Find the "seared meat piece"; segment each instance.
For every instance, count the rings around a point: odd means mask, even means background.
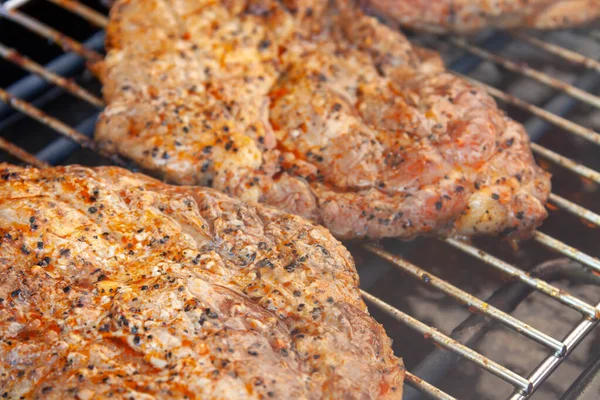
[[[413,47],[404,36],[340,1],[337,8],[316,0],[278,2],[274,0],[233,0],[216,2],[207,0],[120,0],[112,9],[107,35],[108,56],[99,69],[108,106],[99,120],[96,136],[103,146],[137,161],[143,167],[177,183],[207,185],[246,200],[263,202],[327,226],[337,238],[390,237],[410,238],[419,235],[458,235],[499,234],[527,237],[547,215],[544,206],[550,187],[548,175],[535,165],[523,127],[506,117],[484,91],[445,71],[437,54]]]
[[[194,187],[175,187],[117,168],[60,167],[41,170],[20,168],[4,164],[0,166],[0,388],[5,398],[83,399],[100,398],[278,399],[381,399],[402,398],[403,369],[400,359],[395,358],[384,329],[369,316],[358,289],[358,278],[349,252],[324,229],[298,217],[259,205],[251,206],[212,190]]]
[[[367,10],[402,26],[423,31],[438,33],[449,32],[468,33],[484,29],[493,26],[501,28],[525,28],[548,29],[573,27],[592,21],[600,17],[600,0],[507,0],[493,1],[471,0],[360,0]]]

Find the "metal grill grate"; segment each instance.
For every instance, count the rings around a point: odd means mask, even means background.
[[[462,358],[495,375],[514,387],[510,400],[527,399],[565,359],[568,354],[596,327],[600,313],[600,304],[593,305],[550,283],[558,278],[600,284],[600,260],[541,232],[537,232],[533,239],[539,245],[577,261],[561,269],[541,267],[527,272],[467,242],[454,239],[441,240],[456,251],[474,257],[511,279],[485,301],[395,254],[394,249],[402,245],[395,241],[386,242],[385,246],[367,244],[362,246],[362,251],[386,261],[403,273],[467,306],[474,314],[461,323],[450,336],[394,307],[365,289],[362,294],[366,300],[384,313],[432,341],[440,348],[433,351],[414,368],[415,375],[407,371],[407,383],[416,390],[406,389],[406,398],[419,398],[423,394],[436,399],[454,399],[433,385],[458,358]],[[25,115],[51,128],[63,137],[53,140],[34,155],[1,136],[0,148],[13,157],[31,165],[42,167],[61,162],[79,146],[101,154],[108,162],[127,167],[132,166],[117,156],[103,152],[90,137],[98,111],[105,104],[98,96],[67,76],[78,76],[83,64],[101,59],[103,32],[107,20],[104,14],[81,3],[71,0],[45,0],[78,16],[81,23],[91,24],[95,31],[87,40],[75,40],[22,11],[23,7],[40,0],[10,0],[0,7],[0,24],[7,21],[21,26],[62,48],[64,53],[44,66],[0,42],[0,56],[8,63],[16,65],[31,74],[0,90],[0,98],[5,104],[0,104],[0,130]],[[461,39],[450,39],[442,43],[467,52],[451,64],[455,73],[484,88],[497,99],[530,115],[531,119],[525,124],[532,138],[537,139],[552,125],[565,134],[574,135],[595,145],[600,145],[600,135],[592,130],[562,117],[576,102],[600,109],[600,98],[586,90],[600,83],[600,62],[570,50],[529,35],[520,33],[515,35],[497,34],[471,42]],[[516,373],[472,349],[476,341],[490,329],[493,323],[501,324],[546,348],[547,357],[528,375]],[[540,292],[580,313],[582,318],[560,341],[510,314],[515,307],[533,291]],[[482,60],[487,60],[508,70],[551,87],[558,93],[543,107],[535,106],[494,87],[465,76],[477,67]],[[533,68],[497,55],[497,51],[513,41],[520,41],[587,70],[574,86]],[[51,92],[54,86],[91,106],[88,118],[74,128],[40,109],[49,100],[41,94]],[[600,185],[600,173],[537,143],[532,143],[532,149],[539,158],[564,168],[576,176]],[[596,227],[600,226],[600,215],[556,194],[551,194],[550,207],[571,214],[570,224],[584,223]],[[378,273],[374,267],[365,281],[374,281]],[[600,40],[597,30],[585,33]],[[429,379],[429,383],[417,376]]]

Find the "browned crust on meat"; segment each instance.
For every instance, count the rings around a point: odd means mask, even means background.
[[[402,26],[418,30],[438,33],[449,32],[468,33],[477,31],[493,26],[503,28],[526,28],[545,29],[566,28],[581,25],[592,21],[600,17],[600,2],[596,0],[514,0],[492,1],[470,0],[359,0],[367,10]]]
[[[101,75],[108,106],[100,118],[95,136],[103,146],[135,160],[143,167],[177,183],[208,185],[243,199],[263,202],[322,224],[340,238],[414,237],[420,235],[459,236],[498,234],[527,238],[546,216],[545,203],[550,189],[549,176],[535,165],[523,127],[506,117],[486,92],[448,73],[436,53],[413,47],[405,37],[339,0],[336,7],[312,0],[288,0],[285,7],[275,0],[233,0],[221,2],[180,0],[121,0],[112,8],[107,40],[108,55]]]
[[[332,399],[401,398],[403,375],[402,362],[393,356],[391,342],[380,325],[369,316],[358,289],[358,278],[349,252],[323,228],[297,217],[260,205],[247,205],[210,189],[171,186],[118,168],[59,167],[40,170],[1,165],[0,172],[0,386],[5,397],[57,399],[70,398],[227,398]]]

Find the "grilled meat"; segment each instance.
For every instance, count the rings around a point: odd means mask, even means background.
[[[4,398],[85,399],[111,397],[145,399],[165,398],[238,399],[243,398],[330,399],[402,398],[403,365],[391,352],[390,340],[382,328],[368,314],[358,288],[358,278],[349,252],[324,229],[301,218],[259,205],[251,206],[207,188],[175,187],[114,167],[92,169],[75,166],[39,170],[0,165],[0,389]]]
[[[418,235],[465,236],[500,233],[517,237],[528,237],[547,215],[544,206],[550,187],[549,176],[535,165],[524,128],[504,115],[486,92],[445,71],[438,54],[412,46],[404,36],[341,1],[335,6],[316,0],[295,1],[257,0],[199,1],[121,0],[112,8],[107,34],[108,57],[98,69],[108,105],[97,126],[96,137],[105,148],[133,159],[143,167],[175,183],[207,185],[245,200],[264,202],[324,225],[338,238],[391,237],[410,238]]]
[[[600,17],[600,1],[596,0],[510,0],[492,1],[468,0],[360,0],[367,10],[402,26],[423,31],[438,33],[451,32],[468,33],[484,29],[491,26],[502,28],[525,28],[548,29],[573,27],[592,21]]]

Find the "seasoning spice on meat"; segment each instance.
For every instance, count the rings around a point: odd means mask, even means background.
[[[600,17],[600,2],[596,0],[510,0],[496,1],[466,0],[358,0],[367,10],[402,26],[419,30],[438,33],[447,32],[469,33],[479,31],[492,26],[508,29],[513,28],[524,28],[547,29],[574,27],[594,20]]]
[[[245,200],[262,202],[326,226],[338,239],[397,237],[407,239],[420,235],[469,236],[510,232],[512,238],[528,237],[547,215],[544,207],[550,190],[549,176],[535,164],[524,127],[507,117],[485,91],[446,71],[437,53],[413,46],[401,33],[389,28],[345,1],[210,0],[118,0],[112,9],[107,30],[107,58],[97,67],[108,106],[99,119],[95,137],[104,148],[135,160],[142,167],[174,183],[205,185]]]
[[[208,188],[176,187],[118,168],[58,167],[38,170],[0,164],[0,173],[12,174],[11,180],[0,182],[0,387],[2,398],[85,399],[97,398],[182,399],[319,399],[324,398],[401,399],[404,373],[401,361],[392,354],[391,342],[381,326],[369,316],[358,287],[358,277],[350,254],[327,230],[298,217],[260,205],[247,205]],[[29,227],[31,217],[38,226],[33,232]],[[88,213],[93,203],[99,212]]]

